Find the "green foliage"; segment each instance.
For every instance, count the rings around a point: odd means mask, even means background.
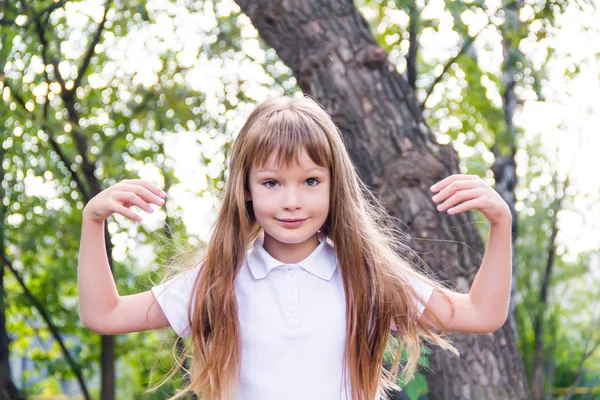
[[[154,165],[170,187],[182,184],[171,166],[178,156],[165,150],[166,141],[175,136],[192,136],[201,150],[196,159],[205,170],[209,165],[218,173],[206,174],[206,183],[196,195],[218,198],[222,187],[225,159],[234,133],[240,128],[239,116],[256,100],[247,94],[258,85],[279,93],[292,94],[298,90],[291,74],[264,43],[259,43],[247,20],[241,18],[239,9],[203,1],[161,9],[142,1],[114,3],[80,85],[72,94],[63,91],[72,86],[105,9],[71,1],[36,20],[34,16],[53,5],[51,0],[9,4],[4,18],[26,18],[27,24],[2,25],[0,60],[6,74],[3,91],[9,102],[2,106],[3,128],[4,167],[8,226],[4,247],[31,293],[44,307],[83,374],[92,395],[96,398],[101,346],[98,335],[82,327],[78,313],[76,277],[82,209],[92,188],[83,171],[83,157],[95,167],[93,172],[102,189],[125,178],[138,178],[140,165]],[[160,279],[172,250],[168,241],[199,243],[183,224],[181,206],[173,199],[168,206],[168,224],[151,231],[117,216],[106,221],[113,238],[114,276],[121,295],[147,290]],[[7,329],[13,338],[11,354],[33,359],[40,374],[26,388],[28,394],[58,394],[63,390],[59,382],[72,380],[75,375],[28,296],[10,274],[5,277]],[[172,361],[169,348],[158,350],[165,343],[173,343],[175,335],[158,331],[116,336],[117,398],[164,398],[182,383],[175,381],[145,395],[154,361],[161,366],[152,381],[156,383]],[[162,25],[200,18],[207,24],[198,30],[197,58],[184,57],[184,40],[170,37]],[[149,265],[139,265],[133,254],[142,244],[152,246],[154,258]],[[128,52],[140,36],[148,43],[134,57],[141,57],[153,65],[149,73]],[[238,64],[262,69],[263,79],[224,70]],[[242,48],[258,42],[260,62],[253,59]],[[85,141],[83,149],[78,147],[77,134]],[[78,187],[74,173],[84,184]],[[44,346],[36,349],[40,340]]]
[[[182,185],[173,164],[183,157],[167,149],[172,138],[190,137],[199,150],[190,162],[199,161],[198,183],[192,191],[196,199],[211,198],[216,208],[226,174],[225,161],[234,137],[251,105],[268,94],[295,94],[300,91],[291,72],[260,38],[236,5],[227,1],[178,1],[165,8],[143,1],[117,1],[111,4],[107,22],[78,89],[61,99],[61,79],[72,85],[104,10],[81,8],[86,2],[66,2],[56,9],[51,0],[37,0],[25,2],[3,2],[0,29],[0,60],[3,101],[0,105],[5,196],[3,201],[7,208],[4,249],[35,298],[43,305],[83,374],[93,398],[98,398],[100,337],[81,326],[78,313],[76,276],[82,208],[91,189],[83,170],[83,156],[91,162],[102,189],[123,179],[140,177],[140,166],[155,166],[169,190]],[[428,58],[418,51],[416,93],[427,123],[440,142],[452,142],[458,150],[468,149],[461,161],[462,172],[490,177],[490,149],[495,143],[504,155],[517,140],[509,135],[501,97],[505,90],[500,71],[480,67],[487,48],[477,45],[476,33],[464,20],[469,13],[484,13],[490,20],[487,28],[501,33],[515,48],[528,33],[542,40],[567,2],[533,3],[534,17],[544,28],[529,33],[527,23],[506,30],[483,2],[446,1],[444,10],[450,15],[457,43],[446,58]],[[558,194],[543,179],[552,165],[536,143],[529,143],[523,150],[527,155],[527,174],[519,184],[528,190],[518,198],[522,205],[516,251],[519,293],[517,314],[519,346],[527,371],[531,377],[534,312],[542,311],[547,328],[544,337],[555,388],[572,385],[590,326],[586,314],[591,304],[598,304],[592,288],[585,285],[594,254],[587,253],[573,259],[561,248],[556,257],[550,306],[540,309],[539,289],[550,233],[550,206]],[[146,290],[162,276],[164,263],[175,251],[167,243],[200,243],[182,220],[183,206],[173,199],[161,225],[153,230],[116,217],[108,221],[113,240],[114,276],[121,295]],[[25,387],[28,395],[61,393],[63,382],[73,382],[74,373],[27,295],[9,272],[4,276],[7,330],[14,339],[9,348],[14,356],[26,353],[47,376]],[[163,399],[182,384],[176,380],[151,393],[144,393],[151,378],[154,384],[171,364],[170,345],[175,339],[171,331],[135,333],[116,337],[117,398]],[[440,19],[424,16],[421,2],[362,0],[355,3],[366,16],[375,37],[401,72],[406,68],[410,15],[418,18],[418,35],[443,35]],[[516,85],[540,98],[545,84],[545,69],[536,70],[527,56],[513,51],[507,65],[515,69]],[[420,371],[410,383],[400,382],[412,400],[427,393],[427,380]],[[599,360],[597,354],[587,362],[581,385],[597,385]],[[145,264],[133,255],[142,244],[151,246],[153,259]],[[479,213],[473,215],[485,238],[487,225]],[[465,49],[442,75],[443,67],[464,45]],[[76,133],[86,140],[83,150],[77,146]],[[579,71],[576,64],[567,74],[574,77]],[[550,47],[546,61],[556,55]],[[158,376],[150,375],[156,362]],[[74,173],[84,182],[79,188]],[[419,364],[428,367],[425,355]]]
[[[544,331],[542,340],[544,348],[544,367],[548,375],[547,388],[567,388],[573,384],[585,349],[589,344],[588,340],[600,340],[597,333],[597,322],[592,319],[595,305],[598,301],[597,291],[594,284],[594,279],[590,269],[598,255],[598,250],[578,254],[574,257],[570,255],[561,247],[557,248],[549,290],[548,304],[544,306],[540,302],[540,290],[549,255],[548,250],[551,233],[553,213],[553,205],[566,189],[560,186],[539,184],[545,180],[545,171],[550,162],[540,153],[540,144],[533,142],[527,148],[529,166],[524,185],[532,188],[539,187],[537,191],[522,199],[524,208],[521,214],[519,233],[516,250],[517,264],[524,267],[518,269],[517,283],[518,291],[517,323],[519,339],[519,348],[528,376],[533,377],[534,347],[534,322],[537,315],[541,312]],[[580,382],[580,386],[595,385],[594,381],[600,374],[597,367],[600,354],[594,353],[585,365],[584,375],[589,377]],[[572,193],[566,197],[565,202],[568,206],[578,193]]]
[[[400,388],[406,393],[411,400],[418,400],[420,396],[428,393],[428,385],[424,374],[419,371],[416,372],[411,380],[407,382],[406,377],[402,370],[407,361],[407,357],[406,348],[403,348],[400,357],[400,365],[397,383]],[[391,365],[393,361],[393,356],[398,348],[398,340],[394,337],[390,337],[383,359],[384,364]],[[429,366],[427,355],[431,352],[426,346],[421,346],[421,352],[418,361],[418,366],[427,369]]]

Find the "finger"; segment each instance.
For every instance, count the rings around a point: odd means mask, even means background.
[[[124,206],[129,203],[129,204],[134,205],[145,211],[149,213],[153,213],[154,209],[145,201],[135,193],[126,191],[122,192],[115,193],[115,198]]]
[[[478,187],[477,189],[462,190],[453,195],[449,198],[443,203],[437,206],[437,211],[443,211],[451,207],[460,202],[465,202],[469,200],[480,196],[481,192]]]
[[[451,183],[443,189],[438,193],[432,197],[432,200],[437,202],[445,199],[449,197],[459,190],[464,190],[473,188],[475,180],[460,180]]]
[[[155,195],[160,198],[164,198],[166,197],[166,193],[156,185],[149,181],[141,179],[135,179],[137,180],[132,180],[129,182],[143,187],[144,187]]]
[[[455,207],[448,209],[448,214],[455,214],[466,211],[470,209],[475,208],[478,206],[481,201],[481,198],[477,197],[478,198],[475,198],[460,204]]]
[[[127,190],[134,193],[145,200],[146,202],[150,203],[154,203],[160,206],[164,205],[165,201],[163,198],[157,195],[153,192],[143,186],[133,184],[129,184],[122,187],[123,190]]]
[[[458,180],[471,180],[479,178],[479,177],[475,175],[459,174],[453,174],[436,183],[430,187],[430,190],[435,192],[439,191],[443,189],[450,184]]]
[[[114,206],[115,212],[135,221],[139,221],[138,222],[142,220],[142,218],[140,215],[136,214],[130,210],[126,207],[117,202],[115,202]]]

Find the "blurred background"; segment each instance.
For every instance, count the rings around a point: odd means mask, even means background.
[[[142,178],[157,183],[169,193],[166,206],[150,214],[135,210],[145,218],[139,224],[116,215],[106,222],[112,268],[120,295],[147,290],[162,278],[165,262],[181,246],[199,246],[206,240],[219,205],[230,144],[254,105],[272,95],[303,96],[296,76],[233,0],[166,1],[21,0],[0,2],[0,148],[2,273],[0,283],[0,381],[5,398],[57,399],[68,398],[164,399],[182,384],[177,378],[151,393],[144,393],[150,383],[156,384],[172,364],[171,346],[177,337],[169,330],[102,337],[82,327],[78,314],[77,264],[82,208],[97,192],[125,178]],[[600,399],[600,265],[600,156],[600,12],[594,0],[456,1],[356,1],[352,4],[368,23],[369,31],[413,92],[427,126],[438,143],[451,145],[458,154],[460,172],[482,176],[493,187],[498,181],[498,160],[509,155],[515,187],[501,190],[513,210],[518,229],[514,238],[515,272],[513,328],[524,375],[533,397],[553,399]],[[436,398],[425,374],[421,373],[406,385],[405,399]],[[485,242],[488,226],[480,213],[474,213],[475,227]]]

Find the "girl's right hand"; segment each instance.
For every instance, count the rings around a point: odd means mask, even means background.
[[[98,222],[102,222],[108,218],[112,213],[117,213],[138,222],[142,220],[142,217],[128,209],[134,205],[149,213],[154,211],[150,204],[153,203],[163,207],[165,203],[164,199],[166,195],[159,187],[148,181],[140,179],[125,179],[102,191],[90,200],[84,208],[83,213],[83,217]]]

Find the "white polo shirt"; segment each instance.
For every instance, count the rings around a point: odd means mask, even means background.
[[[342,364],[345,344],[346,306],[343,285],[332,242],[319,233],[320,243],[311,254],[297,264],[284,264],[273,258],[263,247],[264,233],[260,234],[248,253],[235,281],[242,344],[240,377],[237,400],[279,400],[284,398],[291,400],[344,400],[352,398],[349,379],[343,384]],[[191,334],[186,315],[191,297],[197,267],[151,289],[175,333],[184,338]],[[431,295],[434,287],[410,277],[409,281],[426,303]],[[419,313],[424,309],[423,305],[419,305]]]

